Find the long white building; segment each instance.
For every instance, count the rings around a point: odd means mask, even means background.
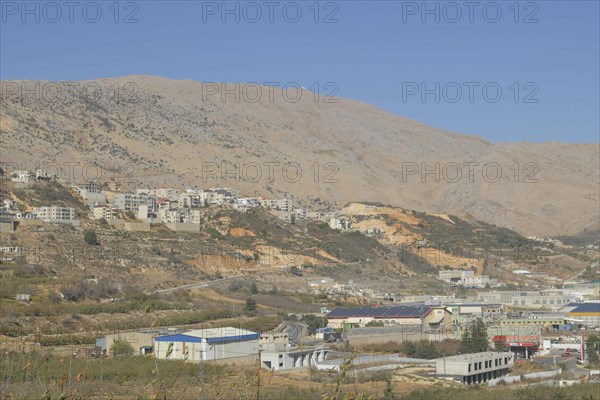
[[[201,356],[207,361],[229,358],[233,358],[253,356],[257,356],[259,351],[259,338],[261,334],[232,327],[216,327],[213,328],[193,330],[172,335],[158,336],[154,338],[154,348],[155,356],[160,359],[185,360],[192,362],[199,362]]]

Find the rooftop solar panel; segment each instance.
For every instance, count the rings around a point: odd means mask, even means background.
[[[430,306],[416,307],[395,306],[391,307],[370,307],[340,308],[336,308],[327,314],[327,318],[369,317],[378,318],[419,318],[427,316],[431,312],[432,308]]]

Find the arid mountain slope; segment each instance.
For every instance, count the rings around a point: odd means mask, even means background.
[[[478,137],[461,135],[433,128],[356,101],[326,98],[304,89],[298,102],[289,101],[277,90],[261,87],[262,94],[256,102],[256,87],[227,87],[241,96],[221,96],[222,86],[144,76],[80,82],[68,92],[66,85],[59,86],[63,96],[56,98],[56,88],[41,82],[3,81],[0,101],[1,161],[24,163],[30,168],[35,164],[60,163],[67,172],[67,162],[80,162],[73,170],[76,179],[96,176],[95,169],[82,167],[90,163],[105,171],[100,179],[141,182],[133,185],[224,186],[237,187],[245,194],[288,195],[314,205],[317,198],[334,202],[340,207],[350,201],[376,201],[429,212],[468,213],[483,221],[516,229],[522,233],[548,236],[576,233],[599,223],[599,199],[600,161],[598,145],[507,143],[492,144]],[[23,90],[23,85],[38,96],[37,100]],[[127,164],[127,170],[115,171],[117,165]],[[298,94],[291,88],[287,97],[294,98]],[[437,169],[437,174],[423,172]],[[224,168],[223,161],[233,164]]]

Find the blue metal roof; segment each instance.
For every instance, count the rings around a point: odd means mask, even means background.
[[[187,335],[183,334],[174,334],[176,335],[159,336],[155,337],[154,340],[160,342],[180,342],[201,343],[201,338]]]
[[[327,314],[326,318],[330,319],[356,317],[388,318],[421,318],[427,316],[433,308],[429,306],[417,307],[394,306],[392,307],[385,307],[341,308],[336,308]]]
[[[581,303],[583,304],[578,304],[574,309],[569,312],[571,313],[580,313],[584,312],[589,313],[600,313],[600,303]]]
[[[207,343],[212,344],[232,342],[245,341],[256,340],[260,338],[260,334],[256,333],[244,335],[228,336],[207,338]],[[201,337],[194,336],[183,334],[174,334],[176,335],[159,336],[154,338],[157,342],[178,342],[197,343],[201,343],[202,339]]]

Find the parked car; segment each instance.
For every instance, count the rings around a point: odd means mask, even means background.
[[[570,352],[566,352],[562,354],[561,357],[564,358],[573,358],[573,356]]]

